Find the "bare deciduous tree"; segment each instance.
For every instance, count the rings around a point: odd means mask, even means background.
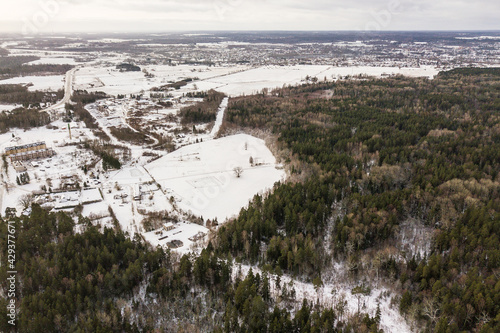
[[[21,196],[18,201],[21,206],[22,206],[23,210],[24,210],[30,207],[33,201],[33,195],[31,194],[26,194],[22,196]]]
[[[242,173],[243,173],[243,168],[241,167],[235,167],[233,170],[237,178],[240,178]]]
[[[423,304],[423,314],[429,318],[434,325],[437,321],[439,317],[438,315],[439,309],[434,300],[435,299],[429,298],[425,298]]]

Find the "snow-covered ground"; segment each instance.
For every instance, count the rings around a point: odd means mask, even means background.
[[[286,85],[294,85],[305,82],[306,76],[330,80],[342,77],[364,74],[377,77],[399,74],[417,77],[427,77],[432,78],[439,72],[435,67],[423,66],[419,68],[381,67],[362,66],[342,67],[319,65],[273,66],[252,67],[243,65],[211,67],[190,65],[168,66],[164,65],[156,66],[149,65],[140,67],[154,76],[147,78],[143,72],[120,72],[113,66],[104,67],[96,66],[88,66],[79,70],[76,77],[76,89],[85,89],[91,91],[103,91],[112,95],[137,93],[184,79],[191,78],[192,82],[178,90],[171,91],[177,96],[183,93],[213,89],[223,92],[231,96],[238,96],[244,94],[258,93],[265,88],[277,88]]]
[[[28,165],[31,183],[24,185],[15,184],[16,172],[10,167],[0,191],[0,208],[3,213],[6,207],[20,207],[19,198],[50,183],[55,189],[62,183],[64,177],[73,176],[81,183],[100,190],[103,201],[86,205],[81,213],[104,225],[111,225],[110,207],[114,213],[122,229],[131,234],[140,233],[154,245],[163,245],[172,240],[179,240],[184,243],[177,251],[189,251],[193,242],[188,239],[200,232],[208,233],[204,227],[184,221],[176,229],[182,233],[174,235],[169,231],[145,232],[142,221],[152,213],[164,211],[174,215],[181,221],[186,220],[185,212],[221,222],[237,214],[256,194],[265,192],[277,182],[285,179],[285,172],[276,165],[276,160],[263,141],[244,134],[215,139],[221,126],[228,101],[226,97],[221,104],[214,124],[199,124],[192,130],[180,124],[175,116],[179,109],[200,99],[187,97],[186,93],[216,89],[230,96],[259,92],[264,88],[272,88],[304,83],[307,76],[330,80],[363,74],[381,77],[394,74],[432,77],[438,72],[434,68],[360,67],[342,67],[303,65],[291,66],[272,66],[226,65],[216,66],[194,65],[141,65],[142,72],[121,72],[114,67],[125,60],[127,56],[109,53],[94,61],[90,60],[74,69],[66,77],[66,87],[64,75],[18,77],[1,81],[0,84],[12,83],[31,84],[30,90],[54,90],[66,88],[66,102],[73,90],[103,91],[111,95],[144,93],[144,99],[125,98],[118,100],[108,99],[86,106],[103,131],[111,137],[111,143],[130,148],[131,158],[119,171],[104,172],[98,163],[91,176],[84,174],[81,166],[90,159],[98,158],[89,151],[68,144],[95,138],[94,134],[81,123],[71,123],[72,137],[70,141],[66,123],[54,121],[55,128],[42,127],[25,131],[17,130],[0,135],[0,148],[3,152],[6,147],[44,140],[58,155],[41,161],[36,166]],[[169,137],[178,149],[170,154],[147,147],[123,142],[112,136],[110,127],[136,129],[130,126],[130,116],[154,133]],[[67,52],[50,52],[46,54],[12,49],[12,54],[36,54],[42,58],[32,63],[76,64],[80,56]],[[194,80],[177,90],[163,91],[172,107],[163,108],[156,103],[157,99],[148,99],[150,89],[186,79]],[[14,105],[1,105],[0,111],[11,111]],[[238,178],[233,170],[237,167],[242,167],[243,174]],[[64,198],[52,197],[57,206]],[[151,163],[152,156],[161,157]],[[148,135],[152,142],[159,141]]]
[[[0,80],[0,84],[21,84],[25,85],[28,84],[32,84],[29,88],[30,91],[40,90],[45,91],[56,91],[64,88],[64,81],[65,75],[53,75],[49,76],[31,76],[17,77],[4,80]]]
[[[358,309],[358,300],[351,292],[357,285],[351,285],[344,282],[337,281],[324,283],[322,286],[316,289],[312,283],[300,282],[287,275],[280,276],[280,288],[277,287],[277,276],[269,273],[270,291],[271,295],[275,300],[282,295],[284,287],[289,293],[293,288],[295,291],[294,305],[295,309],[299,309],[304,298],[315,304],[317,302],[324,306],[333,307],[340,302],[345,301],[347,306],[345,311],[347,315],[353,315],[357,313]],[[375,316],[378,304],[381,312],[380,328],[389,333],[411,333],[412,329],[401,315],[397,307],[391,306],[391,297],[396,295],[384,287],[372,287],[369,295],[361,297],[359,303],[360,311],[368,314],[373,317]],[[262,276],[262,271],[256,266],[238,265],[233,270],[233,280],[241,272],[240,278],[246,278],[251,267],[254,275],[258,273]],[[337,265],[339,269],[346,269],[341,265]]]
[[[194,79],[198,78],[202,79],[218,77],[239,71],[248,68],[241,66],[213,67],[189,65],[170,66],[163,65],[159,66],[141,66],[141,68],[151,74],[153,77],[146,77],[145,73],[141,71],[135,72],[121,72],[113,66],[101,67],[103,66],[88,66],[78,70],[75,81],[75,89],[82,89],[90,91],[102,91],[110,95],[127,94],[135,94],[152,89],[154,87],[158,87],[189,78]],[[182,95],[181,90],[172,92],[177,95]],[[191,86],[190,91],[195,89]]]
[[[29,184],[23,185],[18,185],[15,180],[18,175],[13,167],[9,167],[8,172],[3,175],[4,184],[0,187],[3,191],[0,195],[0,211],[3,213],[7,207],[16,207],[20,213],[21,208],[19,202],[20,197],[33,191],[40,191],[42,186],[50,187],[49,182],[54,188],[58,187],[63,177],[75,175],[84,181],[86,178],[81,168],[83,161],[88,161],[90,157],[89,153],[79,151],[76,146],[65,144],[70,143],[75,143],[93,137],[91,132],[86,128],[81,126],[81,123],[71,123],[72,138],[70,141],[67,123],[57,121],[52,124],[53,128],[42,127],[29,130],[16,130],[6,133],[0,134],[0,151],[4,152],[6,147],[17,146],[37,142],[44,141],[48,148],[52,148],[56,153],[54,157],[39,160],[34,163],[24,163],[31,180]]]
[[[0,112],[5,111],[11,111],[16,108],[20,107],[23,105],[11,104],[0,104]]]
[[[386,67],[371,67],[367,66],[359,67],[345,67],[302,65],[295,66],[272,66],[260,67],[212,79],[207,79],[189,84],[185,89],[191,89],[195,83],[199,90],[214,89],[225,93],[231,96],[237,96],[247,94],[259,93],[263,88],[278,88],[284,85],[293,85],[304,83],[306,76],[317,77],[319,81],[325,79],[329,80],[336,79],[347,76],[356,76],[362,74],[378,77],[389,75],[400,74],[416,77],[426,77],[433,78],[439,71],[432,67],[410,68]]]
[[[219,107],[214,126],[213,127],[209,135],[212,138],[216,137],[218,133],[223,122],[224,115],[228,105],[229,100],[228,98],[224,98],[220,106]]]
[[[77,64],[74,58],[61,58],[49,57],[46,57],[27,63],[27,65],[51,64],[62,65],[66,64],[71,65],[75,65]]]
[[[265,144],[264,141],[245,134],[241,134],[190,145],[179,149],[145,166],[151,175],[161,186],[167,196],[173,196],[180,208],[207,219],[217,218],[219,222],[238,213],[256,193],[262,192],[272,187],[275,182],[283,180],[285,176],[285,171],[276,169],[276,160]],[[239,179],[232,170],[236,167],[241,167],[244,171]],[[250,156],[257,163],[262,165],[250,166]]]
[[[197,252],[199,248],[195,247],[198,243],[195,239],[198,234],[202,240],[208,234],[209,230],[202,226],[193,223],[185,222],[175,224],[173,229],[168,231],[164,230],[163,228],[146,233],[143,234],[145,240],[154,245],[158,245],[166,247],[169,242],[176,240],[181,241],[183,245],[174,250],[182,254],[190,252]]]

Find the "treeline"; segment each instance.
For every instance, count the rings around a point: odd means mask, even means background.
[[[438,75],[443,78],[455,77],[465,76],[463,75],[472,76],[489,75],[500,76],[500,68],[481,68],[472,67],[468,68],[458,68],[447,71],[440,72]]]
[[[14,68],[29,62],[39,60],[40,58],[36,56],[10,56],[6,57],[2,56],[1,58],[0,56],[0,70],[4,70],[10,68]],[[1,50],[9,52],[8,51],[4,49]]]
[[[53,92],[31,91],[28,90],[28,87],[22,85],[14,84],[7,84],[5,85],[0,85],[0,103],[13,104],[20,104],[27,108],[29,107],[34,108],[40,108],[40,103],[54,103],[63,98],[64,94],[64,90],[60,90]]]
[[[40,59],[38,57],[26,56],[10,56],[8,57],[0,57],[0,77],[3,79],[11,77],[33,75],[61,75],[72,69],[75,66],[69,65],[48,64],[44,64],[30,65],[25,63]]]
[[[324,229],[326,221],[330,213],[329,208],[335,199],[335,192],[329,184],[322,184],[316,179],[312,179],[304,184],[290,184],[276,185],[272,193],[268,197],[264,198],[259,195],[255,196],[251,205],[247,209],[242,209],[237,219],[220,227],[217,239],[217,250],[220,254],[231,253],[237,258],[248,261],[252,264],[270,264],[273,269],[285,270],[299,274],[309,274],[314,277],[320,275],[325,261],[324,254],[319,249],[321,245],[320,232]],[[266,250],[262,254],[262,241],[268,245]]]
[[[310,280],[332,269],[330,257],[344,262],[350,276],[392,280],[400,276],[400,309],[407,318],[425,331],[450,332],[471,330],[488,332],[500,330],[500,304],[496,298],[500,266],[496,225],[500,225],[500,158],[499,77],[497,69],[464,69],[438,75],[434,80],[401,77],[327,82],[278,89],[268,93],[230,99],[223,126],[226,131],[258,128],[271,131],[277,137],[282,157],[287,163],[291,179],[300,183],[277,185],[268,197],[257,197],[237,218],[219,228],[216,249],[222,253],[228,252],[245,262],[267,266]],[[402,222],[413,224],[414,229],[429,228],[435,236],[426,241],[431,244],[431,253],[408,251],[408,246],[399,240]]]
[[[171,89],[175,89],[178,90],[182,87],[187,85],[188,83],[193,81],[193,79],[191,78],[187,78],[179,81],[167,84],[157,88],[152,88],[151,91],[167,91]]]
[[[121,169],[121,163],[115,153],[116,146],[109,144],[102,143],[102,142],[93,141],[84,143],[84,148],[92,150],[96,155],[102,157],[102,166],[104,170],[113,169]],[[122,147],[117,147],[120,148]]]
[[[135,131],[128,127],[119,127],[121,128],[114,127],[110,127],[109,129],[112,135],[119,140],[132,143],[133,144],[140,145],[151,144],[156,142],[148,136],[139,130],[135,130]]]
[[[123,64],[116,65],[116,69],[120,70],[121,71],[141,71],[141,69],[140,67],[130,63],[121,63]]]
[[[206,91],[197,91],[195,92],[189,92],[185,93],[185,96],[191,98],[204,98],[208,96],[208,92]]]
[[[213,90],[209,90],[204,98],[203,96],[203,101],[192,105],[181,108],[179,114],[181,118],[181,124],[198,123],[206,123],[210,122],[215,121],[218,109],[224,97],[224,94]]]
[[[107,134],[100,128],[96,120],[85,107],[85,104],[89,103],[93,103],[97,100],[107,98],[106,94],[102,92],[93,92],[89,93],[85,91],[78,90],[73,93],[71,99],[75,104],[68,103],[65,105],[66,113],[65,121],[75,120],[84,122],[87,128],[93,129],[95,135],[102,140],[107,141],[111,140]]]
[[[42,112],[35,109],[30,109],[18,108],[10,112],[0,112],[0,133],[4,133],[8,131],[13,128],[27,129],[31,128],[44,126],[50,123],[50,117],[48,113],[44,111]]]
[[[94,103],[98,100],[108,98],[108,96],[103,92],[89,92],[85,90],[76,90],[72,92],[71,101],[75,102],[76,103],[80,103],[84,105]]]

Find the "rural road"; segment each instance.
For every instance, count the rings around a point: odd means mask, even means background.
[[[75,72],[79,69],[79,67],[75,67],[66,73],[64,90],[64,96],[62,100],[51,106],[41,111],[50,111],[54,110],[63,106],[70,101],[70,99],[72,94],[73,82]]]
[[[224,116],[224,113],[227,108],[229,99],[228,97],[225,97],[221,103],[218,110],[215,123],[209,135],[211,137],[214,139],[218,133],[222,124]]]

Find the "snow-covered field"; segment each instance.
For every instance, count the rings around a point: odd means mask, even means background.
[[[195,215],[202,216],[205,220],[217,218],[219,222],[238,213],[254,195],[272,187],[275,182],[282,180],[285,176],[284,171],[276,169],[276,162],[274,157],[265,145],[264,141],[245,134],[240,134],[219,139],[186,146],[172,153],[145,166],[151,175],[161,186],[167,195],[175,198],[178,206],[187,211],[192,211]],[[239,179],[232,170],[236,167],[241,167],[244,171]],[[250,166],[250,156],[257,163],[262,165]]]
[[[246,68],[242,66],[212,67],[188,65],[170,66],[162,65],[160,66],[145,66],[140,67],[154,76],[146,77],[142,71],[134,72],[121,72],[113,66],[101,67],[95,66],[82,68],[77,71],[75,82],[75,89],[84,89],[90,91],[102,91],[108,94],[114,95],[123,94],[135,94],[155,88],[188,78],[196,79],[195,78],[203,79],[222,76],[242,70]],[[182,94],[179,90],[177,96]]]
[[[265,88],[278,88],[284,85],[294,85],[304,83],[306,76],[317,77],[319,81],[325,79],[330,80],[348,76],[356,76],[362,74],[378,77],[389,75],[400,74],[417,77],[427,77],[431,78],[439,72],[434,67],[409,68],[387,67],[345,67],[302,65],[296,66],[268,66],[255,68],[229,75],[212,79],[207,79],[197,82],[189,84],[186,89],[192,88],[195,83],[200,90],[214,89],[225,93],[232,96],[246,95],[259,92]]]
[[[64,81],[65,75],[53,75],[49,76],[31,76],[17,77],[4,80],[0,80],[0,84],[21,84],[25,85],[28,84],[32,84],[29,88],[30,91],[40,90],[45,91],[49,90],[52,91],[56,91],[64,88]]]
[[[250,67],[245,65],[213,67],[189,65],[169,66],[164,65],[156,66],[149,65],[141,67],[154,76],[148,78],[141,72],[120,72],[113,66],[103,67],[91,66],[80,69],[76,76],[76,89],[85,89],[91,91],[103,91],[111,95],[124,94],[136,94],[157,87],[188,78],[193,78],[192,82],[178,90],[171,91],[175,96],[186,92],[199,91],[214,89],[225,93],[230,96],[257,93],[266,88],[272,89],[286,85],[293,85],[304,83],[307,76],[330,80],[350,75],[355,76],[363,74],[379,77],[398,74],[418,77],[422,76],[431,78],[439,72],[434,67],[426,66],[418,68],[378,67],[363,66],[343,67],[311,65]]]
[[[27,65],[51,64],[60,65],[68,64],[69,65],[75,65],[77,64],[74,58],[63,58],[49,57],[46,57],[27,63]]]

